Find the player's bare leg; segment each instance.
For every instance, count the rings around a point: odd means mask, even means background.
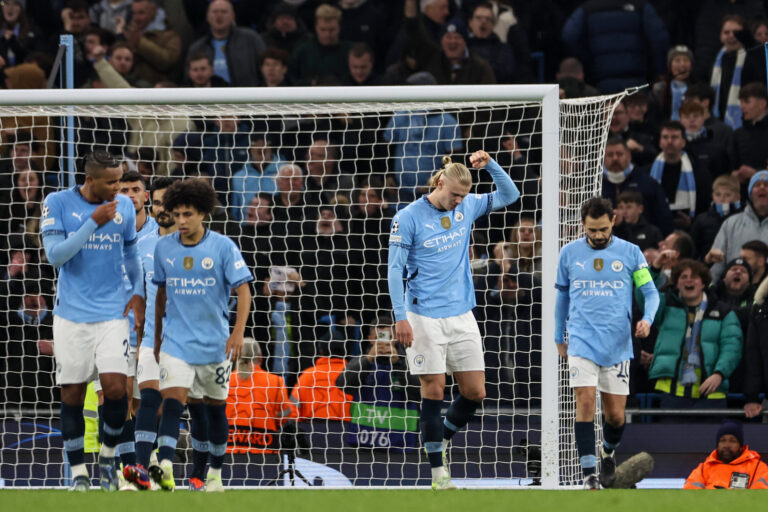
[[[465,426],[474,416],[477,409],[481,404],[486,395],[485,384],[485,375],[484,371],[466,371],[462,372],[455,372],[454,377],[457,382],[459,390],[459,396],[456,397],[449,407],[444,420],[443,441],[444,457],[447,453],[448,445],[453,436]]]

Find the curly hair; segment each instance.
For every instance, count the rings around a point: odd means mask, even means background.
[[[209,183],[201,179],[191,178],[181,181],[176,181],[168,187],[163,197],[163,207],[167,212],[171,212],[176,208],[180,206],[189,206],[204,214],[210,214],[214,211],[216,204],[216,193]]]

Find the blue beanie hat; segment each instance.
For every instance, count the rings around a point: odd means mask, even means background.
[[[768,170],[762,170],[755,173],[750,180],[748,187],[748,196],[751,196],[751,193],[754,186],[758,181],[768,181]]]
[[[732,420],[725,420],[721,423],[717,433],[716,440],[716,444],[718,443],[722,436],[730,434],[737,438],[737,439],[742,447],[744,444],[744,440],[743,427],[742,423]]]
[[[462,37],[466,42],[468,38],[468,32],[467,27],[463,19],[459,17],[454,17],[448,21],[444,27],[442,34],[443,36],[447,33],[456,33],[462,36]]]

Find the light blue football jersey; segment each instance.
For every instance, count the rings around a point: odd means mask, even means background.
[[[125,307],[131,296],[131,291],[125,284],[124,248],[136,243],[135,210],[132,201],[126,196],[117,194],[118,205],[114,219],[97,228],[80,250],[59,269],[54,314],[73,322],[82,323],[98,322],[122,318]],[[99,205],[90,203],[80,194],[80,186],[50,194],[45,198],[41,220],[41,232],[43,236],[56,234],[71,237],[88,220]]]
[[[562,247],[559,259],[556,287],[563,291],[568,291],[570,300],[566,325],[568,333],[568,354],[590,360],[601,366],[608,367],[633,358],[631,332],[632,302],[635,285],[639,287],[651,281],[646,261],[639,247],[634,244],[613,236],[606,248],[598,250],[591,248],[585,236]]]
[[[162,334],[162,351],[191,364],[203,364],[218,363],[226,359],[225,344],[230,334],[228,305],[231,290],[254,279],[235,243],[226,236],[207,230],[200,242],[193,246],[183,246],[178,232],[162,237],[157,241],[154,253],[154,275],[152,279],[157,286],[165,286],[167,299]]]
[[[457,208],[451,211],[441,211],[431,204],[425,195],[410,204],[395,215],[391,224],[389,243],[389,266],[390,276],[399,279],[396,260],[407,252],[407,259],[405,263],[407,282],[404,298],[390,293],[397,322],[406,318],[405,312],[409,311],[432,318],[443,318],[460,315],[474,308],[476,304],[474,289],[469,262],[469,248],[472,225],[477,218],[492,212],[492,194],[468,194]]]
[[[145,284],[145,297],[147,302],[147,306],[145,313],[144,334],[149,327],[148,322],[152,321],[152,326],[154,323],[154,310],[149,310],[149,298],[146,294],[150,291],[147,285],[147,268],[144,263],[144,255],[142,252],[142,241],[157,234],[159,227],[154,218],[148,215],[143,227],[137,233],[137,248],[141,261]],[[138,346],[137,339],[137,334],[134,330],[135,320],[133,310],[130,310],[128,315],[130,330],[130,345],[134,347]],[[130,291],[130,282],[126,276],[126,283]],[[152,245],[152,252],[154,249],[154,245]],[[153,272],[153,268],[149,270]],[[153,338],[151,346],[153,346]]]

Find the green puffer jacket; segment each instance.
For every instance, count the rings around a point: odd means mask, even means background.
[[[700,337],[704,372],[702,381],[716,372],[722,374],[724,380],[717,390],[726,393],[729,389],[729,377],[741,359],[743,343],[743,335],[738,317],[725,303],[719,302],[709,303],[702,322]],[[658,334],[655,344],[653,361],[649,369],[649,378],[653,379],[678,377],[687,323],[687,306],[672,290],[660,295],[660,304],[653,324],[658,327]]]

